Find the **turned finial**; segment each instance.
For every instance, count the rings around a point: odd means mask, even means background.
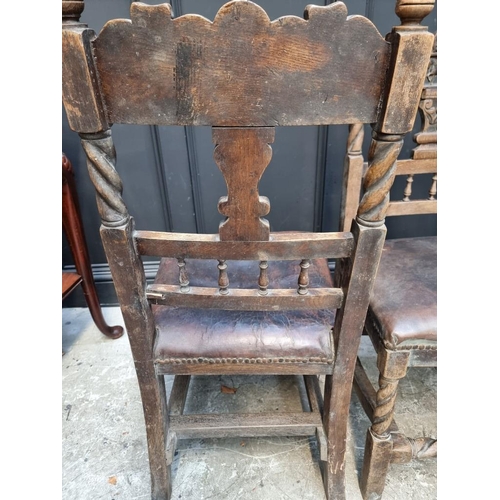
[[[70,1],[62,0],[62,21],[69,21],[78,22],[82,13],[84,9],[84,0],[74,0]]]
[[[434,9],[435,0],[397,0],[395,11],[397,15],[400,19],[403,26],[408,25],[419,25],[424,18]]]

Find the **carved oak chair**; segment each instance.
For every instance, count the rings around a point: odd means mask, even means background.
[[[428,458],[437,456],[437,440],[430,437],[409,438],[400,431],[393,417],[399,381],[406,376],[408,367],[437,367],[437,236],[386,239],[371,298],[364,329],[369,336],[377,353],[377,365],[379,372],[379,386],[376,392],[358,358],[355,373],[354,387],[372,424],[368,431],[361,480],[361,490],[365,499],[381,498],[390,463],[407,463],[416,458]],[[386,216],[399,216],[437,213],[437,34],[420,100],[421,130],[413,137],[417,145],[412,151],[411,158],[396,161],[395,176],[406,176],[406,185],[400,198],[389,203]],[[355,216],[364,172],[368,165],[364,163],[361,151],[363,128],[357,124],[351,126],[348,141],[348,153],[345,164],[341,220],[341,226],[345,231]],[[429,182],[427,199],[412,198],[414,182]]]
[[[84,2],[63,2],[63,99],[71,128],[80,134],[102,221],[101,235],[128,333],[140,388],[146,424],[153,500],[171,498],[171,464],[177,439],[205,436],[317,435],[319,441],[327,499],[345,499],[345,454],[348,413],[356,356],[369,298],[385,236],[384,218],[396,160],[404,135],[412,129],[433,39],[420,22],[432,9],[432,0],[423,6],[418,0],[398,2],[397,12],[403,22],[385,40],[369,20],[357,15],[348,19],[345,4],[338,2],[325,7],[307,6],[304,20],[291,15],[272,22],[263,9],[249,1],[234,0],[221,7],[213,22],[194,14],[172,19],[170,5],[131,4],[131,20],[110,20],[97,36],[79,21]],[[137,229],[121,197],[122,189],[110,128],[114,123],[154,125],[211,125],[215,160],[226,181],[228,193],[219,200],[219,211],[226,217],[216,234],[167,233]],[[349,231],[336,233],[272,232],[264,216],[270,211],[270,200],[258,195],[258,183],[271,158],[275,126],[342,124],[372,122],[374,132],[365,189],[355,221]],[[223,374],[304,375],[311,411],[290,414],[188,415],[182,414],[191,375],[218,375]],[[155,283],[147,287],[141,259],[145,255],[163,257]],[[164,374],[176,375],[168,402]],[[333,283],[325,259],[338,259]],[[324,401],[318,386],[319,374],[325,374]]]

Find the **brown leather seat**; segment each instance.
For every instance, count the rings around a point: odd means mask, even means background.
[[[379,333],[386,349],[430,348],[437,346],[437,275],[436,270],[437,248],[437,237],[426,237],[422,238],[407,238],[386,240],[370,303],[368,318]]]
[[[273,311],[237,311],[213,309],[209,310],[163,306],[153,306],[158,334],[154,352],[156,362],[199,363],[292,363],[311,362],[331,364],[333,360],[333,346],[331,330],[335,320],[335,310]],[[270,294],[273,288],[293,288],[297,286],[298,263],[293,261],[275,261],[269,263]],[[256,278],[259,272],[258,264],[251,261],[230,261],[232,288],[256,288]],[[217,279],[217,261],[192,259],[188,261],[192,286],[212,286]],[[310,287],[333,287],[327,260],[313,260],[309,269]],[[155,283],[168,284],[178,284],[179,269],[176,260],[164,258],[161,263]]]

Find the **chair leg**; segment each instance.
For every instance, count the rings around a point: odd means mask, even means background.
[[[380,436],[374,434],[371,427],[367,433],[365,445],[365,450],[363,462],[363,466],[360,484],[361,493],[364,500],[377,500],[381,498],[385,485],[386,477],[389,469],[393,444],[390,435]]]
[[[167,463],[166,437],[168,433],[169,419],[167,407],[164,376],[155,374],[153,363],[144,364],[136,362],[136,368],[142,400],[146,427],[149,460],[151,480],[151,500],[170,500],[172,491],[171,480],[171,467]]]
[[[381,498],[385,485],[386,478],[390,465],[393,446],[390,430],[393,419],[394,409],[399,380],[406,375],[408,364],[408,355],[404,352],[394,353],[385,349],[378,355],[378,363],[380,372],[379,379],[379,390],[377,391],[375,407],[373,411],[373,423],[367,434],[363,466],[360,483],[361,492],[364,500],[377,500]]]
[[[324,469],[323,477],[326,496],[327,500],[345,500],[345,453],[347,434],[347,414],[343,415],[345,409],[343,405],[339,405],[340,391],[336,393],[333,391],[334,379],[333,375],[327,375],[325,379],[324,402],[324,426],[327,437],[327,460]],[[348,414],[349,408],[349,399],[346,403]]]

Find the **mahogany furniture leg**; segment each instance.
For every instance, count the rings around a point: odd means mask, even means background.
[[[67,157],[63,153],[62,160],[62,172],[63,176],[62,187],[62,216],[63,226],[74,260],[77,271],[82,278],[81,285],[84,293],[85,299],[93,319],[96,325],[103,334],[113,339],[120,338],[123,334],[123,327],[118,325],[113,326],[109,326],[106,322],[103,316],[92,273],[86,241],[81,218],[73,170],[70,162]]]

